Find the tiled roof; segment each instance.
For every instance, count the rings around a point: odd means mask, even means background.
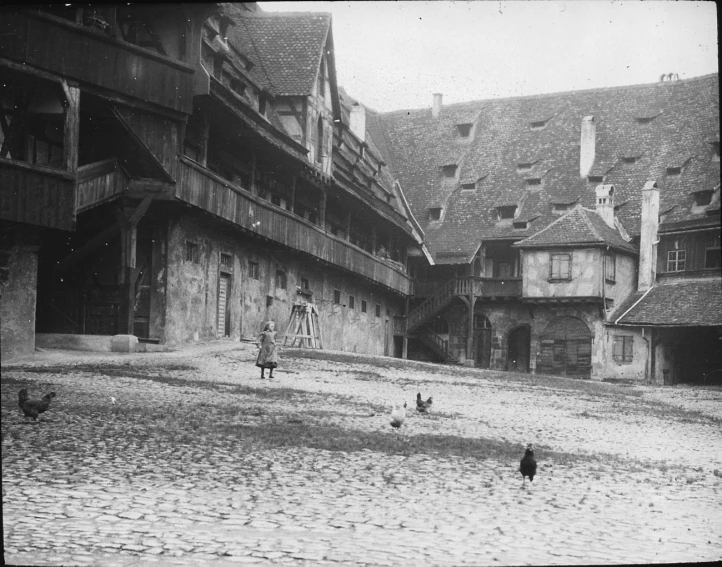
[[[616,309],[608,322],[616,324],[678,326],[722,326],[722,283],[719,278],[706,278],[708,279],[683,280],[656,285],[647,292],[634,292]]]
[[[400,182],[412,210],[426,232],[426,242],[433,255],[476,248],[483,239],[528,237],[560,217],[552,211],[552,203],[575,203],[594,208],[596,183],[579,177],[581,120],[586,116],[594,116],[596,127],[596,158],[592,173],[604,176],[604,184],[614,184],[618,217],[631,235],[639,235],[641,190],[649,179],[655,179],[660,189],[660,211],[669,210],[664,222],[676,222],[703,216],[690,193],[693,188],[712,188],[719,184],[719,161],[715,160],[713,142],[719,131],[718,74],[691,79],[641,85],[472,102],[443,106],[439,118],[432,117],[430,108],[382,113],[374,127],[383,131],[385,145],[380,148]],[[467,180],[478,172],[488,173],[474,191],[449,190],[439,164],[458,152],[463,154],[459,179]],[[511,223],[498,222],[494,207],[497,203],[517,200],[527,216],[539,215],[525,230],[514,229]],[[460,143],[456,134],[456,124],[479,112],[473,140]],[[439,200],[439,193],[447,205],[442,222],[426,227],[428,205]],[[534,170],[546,171],[541,187],[527,188],[524,180],[531,174],[517,168],[520,163],[534,163]],[[681,175],[667,177],[667,168],[678,166],[684,163]],[[531,122],[545,122],[542,128],[531,128]],[[623,158],[636,157],[635,163],[623,162]]]
[[[611,228],[595,211],[589,210],[578,205],[572,210],[548,225],[535,234],[514,244],[515,247],[524,248],[540,248],[558,246],[591,245],[607,245],[617,249],[631,253],[637,253],[636,248],[625,240],[616,229]]]
[[[313,13],[291,12],[286,13],[252,12],[243,11],[230,3],[224,5],[225,12],[237,23],[229,28],[229,41],[256,65],[253,70],[260,83],[265,82],[270,91],[282,96],[304,96],[312,93],[320,65],[321,57],[331,26],[331,15],[326,13]]]

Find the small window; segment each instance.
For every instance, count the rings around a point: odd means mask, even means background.
[[[686,250],[674,250],[668,251],[667,266],[667,272],[680,272],[685,270],[686,260]]]
[[[500,220],[505,219],[513,219],[517,208],[516,206],[503,206],[497,208],[498,217]]]
[[[221,253],[220,258],[220,264],[223,266],[227,267],[231,267],[232,263],[232,256],[229,254]]]
[[[588,178],[588,182],[591,183],[602,183],[605,177],[601,176],[597,176],[589,175]]]
[[[339,290],[334,290],[333,293],[333,303],[337,305],[341,304],[341,291]]]
[[[361,309],[362,313],[366,313],[367,311],[367,304],[366,300],[362,300],[361,303]]]
[[[302,277],[300,281],[301,281],[301,286],[300,284],[301,289],[305,290],[309,290],[310,288],[310,281],[308,278],[304,278]]]
[[[274,300],[273,296],[267,295],[266,302],[266,307],[271,307],[273,304]]]
[[[375,315],[376,317],[380,317],[381,315],[381,306],[378,304],[376,304],[375,307]]]
[[[491,325],[488,319],[484,315],[479,313],[475,313],[473,317],[473,325],[474,329],[490,329]]]
[[[468,123],[466,124],[457,124],[457,130],[460,138],[465,138],[469,137],[472,128],[472,124]]]
[[[633,164],[636,162],[637,158],[635,157],[623,157],[622,159],[623,163],[628,164]]]
[[[461,185],[462,192],[463,191],[475,191],[476,187],[476,183],[466,183]]]
[[[355,309],[355,297],[353,296],[349,296],[349,301],[348,305],[350,309]]]
[[[287,275],[284,271],[280,270],[276,270],[276,288],[285,289],[287,289]]]
[[[185,261],[193,263],[200,264],[200,248],[198,244],[190,241],[186,241],[185,252]]]
[[[605,254],[604,260],[605,264],[605,280],[610,283],[614,283],[616,280],[616,256],[613,254]]]
[[[546,119],[541,121],[535,121],[530,123],[530,129],[533,130],[539,130],[544,129],[547,123]]]
[[[529,186],[541,186],[542,182],[543,181],[539,178],[529,178],[531,179],[526,179],[526,185]]]
[[[565,253],[551,253],[550,278],[552,280],[571,280],[571,254]]]
[[[695,204],[698,206],[705,206],[710,204],[712,199],[713,192],[708,190],[706,191],[699,191],[694,193]]]
[[[516,229],[524,229],[528,228],[528,222],[526,221],[517,221],[513,222],[513,228]]]
[[[668,167],[666,171],[668,177],[672,177],[681,175],[682,168],[680,167]]]
[[[556,213],[561,213],[569,210],[570,206],[569,204],[562,204],[556,203],[558,204],[553,204],[552,210]]]
[[[630,364],[633,360],[633,336],[615,336],[613,346],[613,359],[618,364]]]
[[[517,171],[519,172],[523,172],[531,170],[533,163],[519,163],[517,166]]]
[[[720,245],[720,236],[716,236],[712,246],[705,250],[705,269],[711,269],[718,268],[722,267],[722,248]]]
[[[449,165],[446,165],[442,167],[444,175],[444,176],[448,178],[452,178],[455,177],[457,169],[457,165],[453,164]]]
[[[259,265],[257,262],[249,261],[248,266],[249,278],[257,280],[259,279]]]
[[[437,221],[441,219],[442,209],[443,208],[430,208],[429,211],[429,220],[432,221]]]
[[[637,124],[644,125],[651,123],[654,119],[656,117],[636,117],[635,120]]]

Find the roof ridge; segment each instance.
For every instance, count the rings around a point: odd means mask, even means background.
[[[582,215],[584,218],[585,222],[592,233],[597,239],[603,242],[606,242],[606,240],[599,232],[594,225],[594,224],[589,217],[587,213],[593,212],[594,214],[598,215],[597,210],[588,209],[580,205],[581,210],[586,213]],[[602,220],[600,216],[601,221]]]
[[[545,232],[550,229],[557,224],[583,207],[579,203],[576,206],[566,213],[553,221],[537,232],[522,239],[520,242],[524,242],[525,240],[529,240]]]
[[[616,91],[625,89],[650,88],[663,87],[667,88],[704,80],[720,75],[718,72],[685,79],[680,79],[677,81],[672,81],[645,83],[638,83],[630,85],[620,85],[585,89],[569,90],[545,93],[539,93],[527,95],[519,95],[507,97],[478,99],[474,100],[458,102],[444,105],[442,110],[462,106],[461,105],[498,103],[515,101],[520,100],[530,100],[548,97],[559,97],[565,95],[585,93],[604,92]],[[417,112],[428,110],[431,107],[425,106],[418,108],[410,108],[400,109],[379,113],[384,116],[400,113]]]

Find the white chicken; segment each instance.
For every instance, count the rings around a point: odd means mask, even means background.
[[[390,418],[390,424],[393,428],[398,429],[403,425],[406,418],[406,411],[407,403],[405,402],[403,406],[397,409],[395,404],[392,404],[392,410]]]

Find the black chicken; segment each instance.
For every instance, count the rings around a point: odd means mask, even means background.
[[[26,418],[30,417],[37,421],[39,414],[43,413],[48,410],[52,399],[56,396],[55,392],[51,392],[45,395],[42,399],[38,400],[29,399],[27,389],[24,388],[19,391],[19,406]]]
[[[427,413],[431,406],[433,402],[432,396],[427,399],[429,400],[423,401],[420,392],[417,393],[416,407],[417,411],[421,413]]]
[[[530,442],[527,446],[524,457],[521,460],[519,470],[523,477],[523,487],[525,487],[525,482],[527,475],[532,483],[537,469],[537,463],[534,457],[533,445]]]

